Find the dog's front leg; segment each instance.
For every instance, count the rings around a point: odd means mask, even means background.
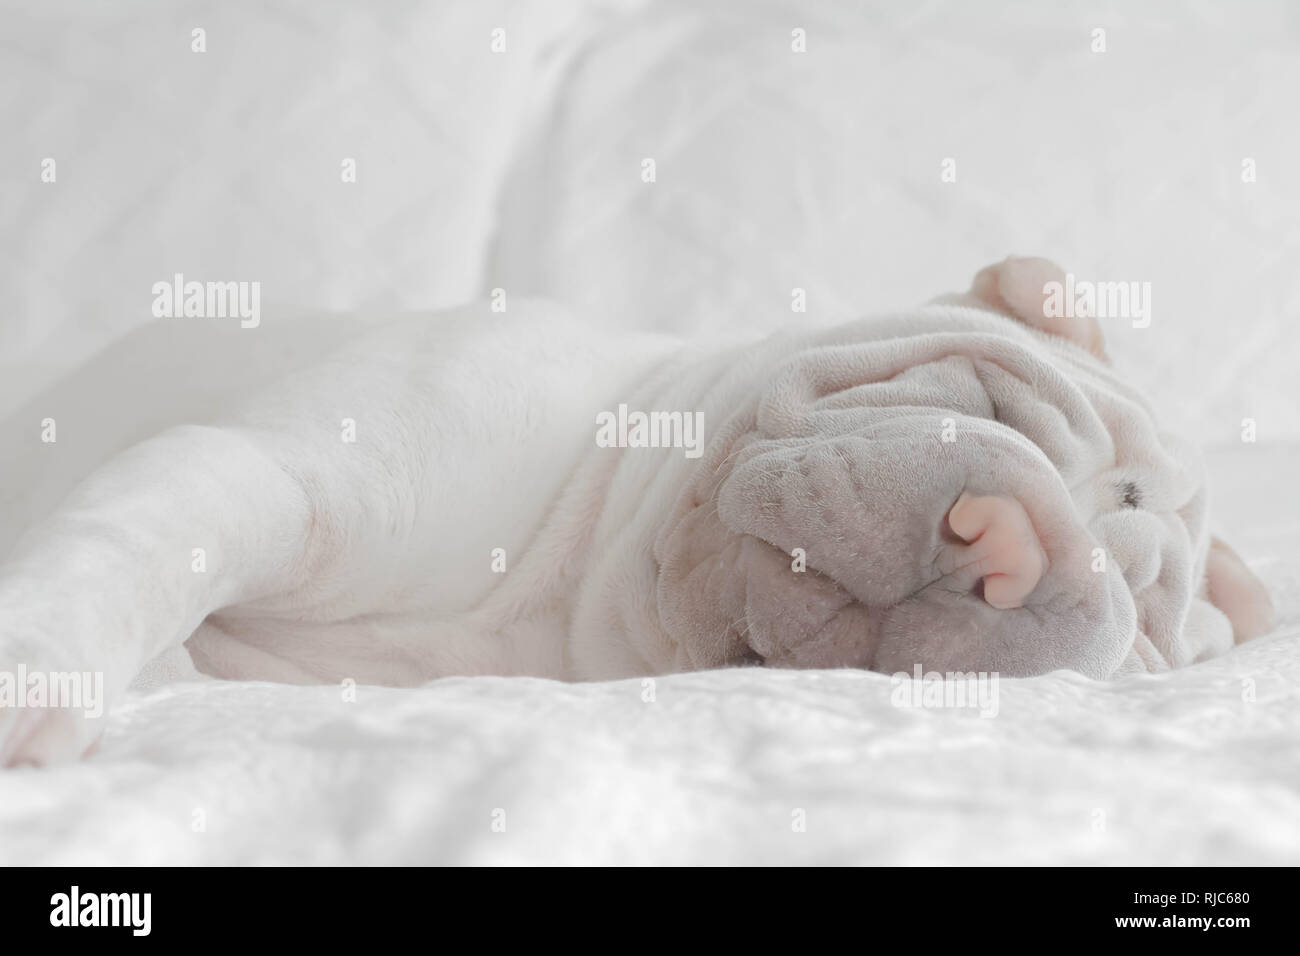
[[[91,475],[53,515],[30,531],[0,571],[0,765],[25,762],[42,763],[79,756],[98,736],[107,704],[159,653],[184,641],[209,613],[223,606],[290,589],[301,579],[313,514],[306,494],[259,437],[234,429],[190,426],[169,430],[124,452]]]
[[[584,454],[594,447],[594,418],[631,382],[679,348],[671,339],[600,334],[543,304],[516,304],[508,319],[477,306],[435,317],[419,316],[375,330],[321,363],[284,378],[231,413],[224,427],[177,427],[130,449],[93,473],[51,517],[31,529],[0,573],[0,671],[100,673],[109,700],[158,654],[185,641],[208,614],[237,606],[245,614],[312,625],[336,623],[381,614],[409,621],[446,621],[474,611],[506,580],[489,565],[490,555],[509,555],[513,562],[526,553]],[[46,761],[81,753],[99,727],[76,710],[6,708],[0,684],[0,759]],[[450,650],[451,672],[486,668],[527,669],[519,654],[551,677],[559,651],[549,647],[491,651],[474,644],[475,663]]]

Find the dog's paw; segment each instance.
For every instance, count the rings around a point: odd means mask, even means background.
[[[946,516],[947,524],[960,543],[952,545],[945,556],[944,572],[970,586],[982,585],[982,598],[992,607],[1002,609],[1020,607],[1042,578],[1047,566],[1047,559],[1034,528],[1023,506],[1012,498],[993,496],[976,497],[963,492]]]
[[[0,706],[0,768],[28,766],[47,766],[76,760],[93,748],[100,734],[99,721],[77,708],[40,706]]]
[[[0,768],[29,765],[42,766],[71,761],[83,756],[98,740],[108,712],[107,683],[104,672],[63,658],[53,640],[47,637],[22,639],[2,633],[6,626],[12,627],[13,618],[0,621]]]
[[[1208,600],[1230,620],[1236,642],[1241,643],[1270,632],[1276,624],[1276,616],[1271,598],[1265,586],[1226,543],[1216,537],[1211,540],[1207,557],[1206,584]]]

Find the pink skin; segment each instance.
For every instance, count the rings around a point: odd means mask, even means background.
[[[1046,316],[1045,311],[1046,294],[1043,289],[1050,282],[1065,283],[1065,271],[1049,260],[1040,258],[1010,258],[980,271],[973,280],[971,294],[996,310],[1012,316],[1030,327],[1068,339],[1107,362],[1102,331],[1094,316]]]
[[[1047,566],[1047,559],[1027,513],[1021,504],[1013,498],[994,496],[972,496],[964,491],[947,514],[947,522],[953,533],[965,543],[954,545],[947,559],[958,581],[983,582],[983,598],[991,606],[1000,610],[1020,607],[1039,582]]]
[[[1273,604],[1264,585],[1247,567],[1231,548],[1219,538],[1213,537],[1207,557],[1206,576],[1206,595],[1212,604],[1221,610],[1231,622],[1236,642],[1241,643],[1270,632],[1274,628],[1275,618]]]

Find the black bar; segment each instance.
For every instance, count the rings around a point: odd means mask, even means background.
[[[711,923],[714,936],[763,934],[781,923],[810,937],[847,931],[866,942],[885,927],[940,937],[1057,943],[1096,938],[1182,944],[1196,937],[1230,945],[1262,932],[1269,940],[1294,936],[1294,869],[1108,869],[884,868],[865,873],[683,873],[597,877],[582,872],[539,880],[535,873],[449,873],[410,868],[349,869],[269,868],[218,869],[93,869],[10,869],[1,873],[0,915],[7,945],[25,940],[54,943],[75,933],[83,943],[110,936],[126,941],[245,943],[260,937],[337,945],[350,939],[374,942],[374,933],[411,933],[432,945],[475,926],[499,930],[534,928],[539,946],[553,932],[581,933],[612,919],[631,935],[679,934],[682,915],[694,912]],[[118,926],[52,926],[67,913],[57,909],[75,885],[83,914],[121,912]],[[143,895],[129,911],[117,895],[102,909],[98,894],[149,894],[148,933],[143,935]]]

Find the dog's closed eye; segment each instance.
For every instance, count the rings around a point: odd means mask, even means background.
[[[1135,509],[1140,508],[1142,499],[1140,490],[1134,481],[1125,481],[1119,487],[1121,504],[1126,508]]]

